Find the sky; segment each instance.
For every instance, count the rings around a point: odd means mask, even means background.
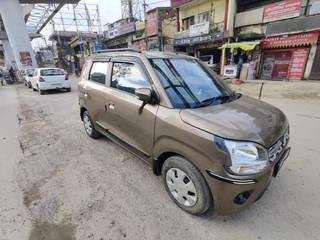
[[[107,23],[111,23],[121,18],[121,0],[81,0],[80,3],[95,4],[99,5],[99,9],[102,26]],[[147,9],[150,9],[161,6],[170,6],[170,0],[146,0],[147,5]],[[45,41],[41,39],[36,39],[32,41],[32,44],[34,48],[41,47],[45,47]],[[49,23],[43,30],[41,33],[42,34],[48,39],[48,37],[52,32],[53,28]],[[59,14],[55,15],[59,17]],[[139,1],[142,3],[142,0]]]

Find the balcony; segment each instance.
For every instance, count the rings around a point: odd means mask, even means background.
[[[252,25],[261,24],[263,23],[263,17],[264,7],[260,8],[243,12],[236,14],[235,21],[235,28]]]

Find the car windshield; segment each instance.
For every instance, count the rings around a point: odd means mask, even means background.
[[[60,69],[43,69],[45,70],[41,70],[40,73],[41,76],[51,76],[64,75],[64,71]]]
[[[175,108],[197,108],[207,106],[213,104],[220,104],[231,98],[232,93],[230,89],[216,79],[214,75],[195,59],[181,58],[155,59],[149,59],[158,76],[171,102]]]

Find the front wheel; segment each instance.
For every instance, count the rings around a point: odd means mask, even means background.
[[[91,117],[90,117],[88,112],[86,110],[83,114],[83,122],[85,130],[88,136],[94,139],[95,139],[100,137],[100,133],[96,130],[92,122]]]
[[[189,213],[195,215],[201,215],[207,212],[213,204],[212,197],[209,189],[206,182],[203,177],[199,170],[191,163],[185,159],[179,156],[175,156],[167,159],[164,163],[162,169],[162,174],[163,182],[168,193],[171,198],[180,208]]]

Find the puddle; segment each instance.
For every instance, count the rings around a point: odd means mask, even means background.
[[[75,235],[75,228],[76,227],[71,224],[61,224],[55,225],[57,224],[43,223],[39,223],[34,225],[30,235],[29,240],[76,240]]]

